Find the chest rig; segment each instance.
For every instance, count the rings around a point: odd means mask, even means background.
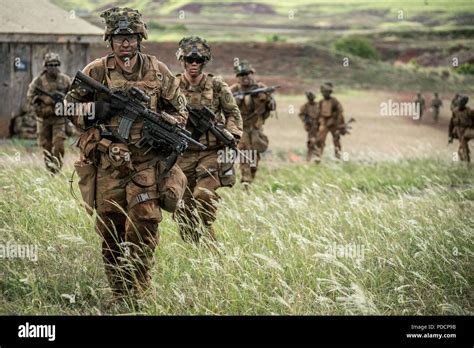
[[[184,75],[178,74],[177,76],[180,80],[180,88],[185,97],[188,104],[193,107],[200,108],[204,106],[208,107],[216,116],[216,122],[221,122],[222,118],[220,110],[219,98],[218,94],[214,92],[214,76],[211,74],[206,74],[198,86],[193,86],[185,79]],[[199,142],[207,146],[207,150],[217,147],[217,140],[213,135],[208,132],[200,135]],[[188,130],[193,134],[194,128],[188,121],[186,128]],[[197,146],[190,144],[188,150],[195,151],[200,149]]]
[[[102,58],[104,69],[104,79],[103,83],[108,86],[111,91],[126,91],[132,87],[135,87],[143,91],[150,98],[149,102],[143,104],[152,110],[157,112],[158,102],[161,96],[163,76],[159,69],[157,60],[152,57],[145,55],[141,55],[140,58],[138,74],[135,80],[127,80],[121,72],[116,67],[116,62],[112,56]],[[139,139],[140,141],[143,125],[143,120],[137,119],[133,124],[129,135],[128,144],[133,146]],[[121,115],[117,115],[110,118],[109,127],[113,130],[117,129],[121,119]]]
[[[44,72],[41,78],[41,86],[45,91],[50,92],[60,91],[61,92],[66,93],[68,89],[68,85],[65,78],[62,74],[58,74],[57,78],[54,80],[49,80]]]
[[[242,117],[244,131],[253,127],[258,128],[258,124],[263,123],[258,119],[265,113],[266,107],[266,102],[260,102],[256,101],[256,97],[250,94],[245,96],[242,98],[236,98],[236,103],[240,110]],[[248,87],[244,89],[239,84],[239,92],[247,91],[262,87],[259,84],[255,83]]]

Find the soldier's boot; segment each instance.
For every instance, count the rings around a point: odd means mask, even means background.
[[[62,138],[58,138],[53,142],[52,153],[53,158],[52,159],[54,173],[58,173],[61,169],[63,165],[63,160],[65,151],[64,148],[64,139]]]
[[[96,223],[96,231],[102,238],[102,256],[105,268],[105,273],[112,292],[112,299],[109,301],[112,303],[127,296],[127,278],[123,267],[124,251],[121,245],[122,245],[125,232],[125,215],[113,213],[111,214],[102,214]]]
[[[335,157],[338,159],[342,158],[341,157],[341,149],[339,148],[335,148]]]

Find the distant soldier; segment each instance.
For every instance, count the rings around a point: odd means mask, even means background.
[[[240,92],[244,93],[249,92],[250,94],[243,95],[240,97],[236,96],[236,102],[240,110],[243,122],[243,133],[242,138],[239,144],[239,149],[245,152],[252,151],[257,151],[255,163],[240,163],[241,177],[241,181],[246,191],[255,178],[260,157],[260,154],[267,150],[269,142],[268,138],[263,132],[263,126],[270,113],[276,109],[276,103],[270,91],[266,92],[252,93],[252,90],[268,87],[264,84],[256,81],[254,75],[255,71],[247,60],[242,60],[238,65],[234,67],[238,82],[230,87],[234,95]]]
[[[318,123],[319,124],[315,142],[316,144],[316,151],[315,162],[319,163],[323,153],[327,134],[330,132],[332,135],[335,151],[336,158],[340,158],[341,149],[340,136],[345,134],[346,130],[344,124],[343,108],[339,101],[331,95],[333,91],[333,85],[328,82],[321,86],[321,92],[324,98],[318,102],[318,106],[319,110]]]
[[[44,158],[47,169],[54,174],[58,173],[62,166],[62,160],[64,156],[64,141],[66,137],[66,118],[55,114],[55,108],[57,103],[62,103],[65,95],[70,87],[70,78],[59,70],[61,62],[58,54],[51,52],[45,54],[43,63],[45,68],[29,85],[27,96],[27,101],[32,107],[36,116],[37,123],[38,145],[43,148]]]
[[[418,111],[419,111],[419,121],[421,121],[424,112],[425,106],[425,100],[421,94],[421,92],[418,92],[416,97],[414,101]]]
[[[450,109],[453,113],[457,107],[458,107],[460,94],[458,93],[456,93],[451,101],[450,108]]]
[[[434,97],[431,101],[431,106],[433,114],[433,118],[435,122],[438,122],[439,117],[440,109],[443,105],[442,100],[439,98],[438,93],[434,93]]]
[[[217,240],[212,225],[216,218],[216,202],[219,197],[215,190],[221,187],[232,187],[235,182],[235,173],[232,160],[226,161],[226,157],[222,155],[225,147],[209,130],[199,129],[198,124],[194,125],[194,114],[190,114],[186,128],[190,131],[194,138],[207,147],[204,151],[191,144],[188,149],[178,161],[178,163],[189,181],[183,198],[184,202],[184,207],[178,210],[177,215],[181,237],[186,241],[198,243],[203,235],[212,241]],[[242,131],[242,121],[239,109],[235,102],[229,87],[222,77],[203,72],[203,69],[211,59],[211,50],[205,39],[196,36],[183,38],[180,42],[176,57],[182,63],[184,72],[177,75],[180,84],[180,88],[187,100],[190,107],[199,110],[205,107],[209,108],[216,117],[211,123],[222,126],[238,144]]]
[[[308,101],[300,108],[299,117],[303,121],[305,130],[308,134],[307,147],[307,155],[306,160],[309,162],[314,155],[316,150],[315,143],[315,139],[317,131],[318,126],[317,121],[319,109],[318,108],[318,104],[315,99],[315,94],[308,90],[305,94]]]
[[[459,148],[458,152],[460,160],[470,162],[470,152],[468,144],[469,140],[474,138],[474,110],[471,110],[467,105],[470,97],[464,96],[459,96],[458,106],[453,113],[449,126],[449,143],[452,143],[453,139],[456,138],[459,140]]]
[[[26,104],[22,106],[20,114],[11,119],[10,128],[9,132],[11,137],[17,137],[21,139],[28,139],[33,140],[37,138],[37,127],[36,116],[30,105]]]

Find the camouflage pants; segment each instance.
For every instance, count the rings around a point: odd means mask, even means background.
[[[62,166],[64,154],[64,141],[66,137],[65,131],[66,123],[66,119],[60,117],[52,116],[48,118],[37,118],[37,137],[38,146],[42,147],[46,167],[51,173],[58,173]]]
[[[309,162],[311,161],[313,157],[317,155],[316,139],[317,139],[317,130],[310,128],[307,131],[307,150],[306,161]]]
[[[260,152],[263,152],[252,135],[251,131],[243,130],[242,136],[238,145],[238,149],[248,154],[249,150],[258,152],[255,157],[255,162],[251,164],[246,161],[242,161],[240,164],[241,182],[246,183],[252,183],[255,179],[260,159]],[[255,135],[260,130],[253,130]]]
[[[470,154],[469,143],[468,145],[469,140],[474,138],[474,128],[456,127],[454,131],[456,132],[459,143],[458,155],[460,160],[470,162]]]
[[[159,205],[156,181],[156,166],[141,170],[133,176],[133,180],[128,179],[129,171],[126,166],[117,167],[111,166],[109,161],[103,159],[106,155],[102,153],[101,164],[97,167],[96,188],[96,207],[97,213],[96,230],[102,238],[102,252],[107,277],[113,292],[118,295],[125,295],[131,293],[141,294],[149,287],[151,280],[149,271],[153,264],[154,251],[159,241],[158,226],[162,219],[161,209]]]
[[[325,145],[327,134],[331,133],[335,150],[335,155],[339,158],[341,150],[340,136],[339,131],[336,125],[330,123],[326,124],[322,123],[319,127],[316,137],[315,142],[316,148],[315,152],[318,157],[322,157]]]
[[[433,118],[435,122],[438,122],[439,116],[440,113],[439,108],[433,108]]]
[[[202,236],[204,235],[212,241],[217,240],[212,225],[216,218],[216,201],[220,198],[216,192],[221,185],[219,175],[220,165],[218,162],[218,155],[216,150],[211,150],[207,151],[187,151],[178,159],[178,164],[188,179],[188,184],[183,198],[184,207],[179,208],[175,216],[178,222],[180,234],[182,239],[188,242],[198,243]]]

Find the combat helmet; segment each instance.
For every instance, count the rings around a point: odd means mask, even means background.
[[[143,21],[142,16],[139,11],[127,7],[123,8],[117,7],[113,7],[102,12],[100,15],[105,21],[105,26],[104,41],[108,41],[112,35],[123,34],[139,34],[142,39],[148,39],[147,26]]]
[[[182,60],[186,57],[204,58],[206,62],[212,59],[211,49],[206,40],[198,36],[192,36],[188,37],[185,37],[181,39],[179,43],[179,47],[176,53],[177,60]]]
[[[321,85],[321,91],[326,91],[333,92],[333,84],[330,82],[325,82],[325,83]]]
[[[58,62],[56,63],[61,64],[60,58],[59,54],[53,52],[49,52],[45,54],[43,60],[43,66],[45,66],[49,63],[54,62]]]
[[[244,74],[255,73],[255,71],[251,65],[247,60],[241,60],[239,64],[235,66],[234,67],[234,71],[236,75]]]
[[[308,99],[313,99],[315,98],[315,94],[311,91],[306,91],[305,94]]]

